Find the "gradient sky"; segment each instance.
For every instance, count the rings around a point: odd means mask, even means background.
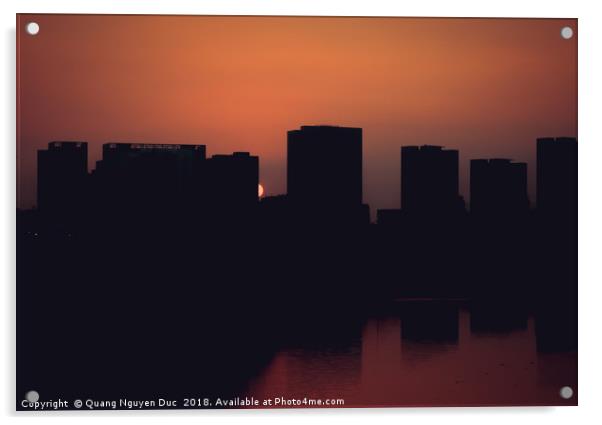
[[[373,209],[400,207],[400,145],[433,144],[460,150],[461,190],[467,199],[469,158],[505,157],[528,162],[530,199],[534,202],[535,138],[543,136],[577,136],[577,21],[552,19],[487,19],[147,16],[89,15],[19,15],[17,20],[18,208],[35,206],[36,151],[52,140],[81,140],[89,142],[90,169],[101,157],[101,144],[110,141],[207,144],[208,155],[246,150],[260,156],[260,180],[269,196],[286,192],[286,131],[303,125],[326,124],[363,127],[364,199]],[[23,29],[30,20],[40,23],[40,34],[31,37]],[[571,40],[562,39],[560,29],[568,24],[576,33]]]

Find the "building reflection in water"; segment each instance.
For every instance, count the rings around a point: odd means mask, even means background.
[[[338,345],[303,344],[280,350],[266,369],[249,384],[247,395],[261,398],[278,397],[344,398],[346,407],[488,405],[545,405],[576,404],[576,394],[570,401],[559,398],[559,389],[566,384],[576,389],[576,352],[538,353],[535,335],[535,323],[532,317],[525,318],[525,327],[515,315],[509,321],[510,327],[501,329],[497,323],[492,329],[479,330],[486,327],[474,324],[469,309],[456,303],[432,303],[424,310],[424,300],[421,308],[415,308],[417,304],[405,303],[393,314],[369,319],[364,324],[359,338],[338,339]],[[429,311],[436,320],[419,325],[424,311]]]

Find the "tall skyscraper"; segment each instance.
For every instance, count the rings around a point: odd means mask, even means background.
[[[319,217],[332,224],[341,223],[369,223],[369,214],[367,205],[362,205],[362,129],[333,126],[302,126],[297,130],[288,131],[287,158],[287,196],[290,203],[296,211],[303,211],[302,215],[308,219]]]
[[[37,204],[40,210],[46,213],[66,214],[73,213],[82,206],[82,196],[84,192],[87,176],[87,143],[75,141],[56,141],[48,144],[48,150],[38,150]]]
[[[546,306],[536,313],[536,328],[537,346],[539,351],[575,349],[577,345],[578,276],[577,217],[578,200],[577,167],[577,139],[566,137],[537,139],[537,211],[540,223],[538,237],[540,241],[539,250],[537,257],[537,279],[545,290]]]
[[[560,137],[556,138],[537,138],[537,210],[546,215],[570,216],[576,219],[577,205],[577,139],[569,137]]]
[[[294,202],[348,205],[361,204],[362,200],[362,129],[332,126],[302,126],[299,130],[288,131],[287,174],[287,191],[289,198]]]
[[[471,214],[478,216],[504,216],[522,214],[527,212],[529,207],[527,192],[527,163],[514,163],[508,159],[476,159],[470,161],[470,206]]]
[[[458,168],[459,155],[457,150],[446,150],[439,146],[405,146],[401,148],[401,206],[404,213],[427,215],[446,215],[463,211],[464,207],[463,200],[459,194],[459,177]]]

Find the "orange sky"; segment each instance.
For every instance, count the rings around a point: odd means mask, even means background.
[[[535,19],[472,19],[153,16],[78,15],[19,15],[17,20],[18,90],[18,206],[25,209],[35,204],[36,151],[52,140],[82,140],[90,142],[90,167],[101,157],[101,144],[108,141],[132,141],[207,144],[208,155],[246,150],[260,156],[260,179],[268,195],[286,192],[286,131],[303,125],[322,124],[357,126],[364,128],[364,200],[373,208],[399,207],[400,145],[437,144],[461,150],[461,191],[468,196],[468,159],[483,157],[507,157],[529,162],[530,194],[534,202],[535,138],[542,136],[577,136],[577,36],[565,41],[559,33],[566,24],[577,30],[577,20]],[[40,34],[30,37],[23,29],[30,20],[40,23]]]

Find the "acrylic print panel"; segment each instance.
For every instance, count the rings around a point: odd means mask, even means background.
[[[17,409],[154,409],[561,405],[577,405],[577,277],[576,273],[577,141],[577,21],[573,19],[487,19],[65,15],[17,15],[18,49]]]

